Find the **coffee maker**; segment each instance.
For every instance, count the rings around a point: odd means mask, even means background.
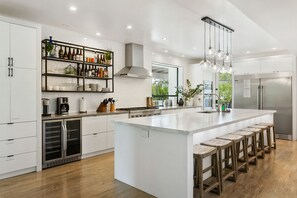
[[[42,98],[43,109],[43,113],[42,116],[50,116],[51,114],[49,112],[49,108],[50,100],[46,98]]]
[[[68,97],[58,97],[57,100],[57,109],[56,114],[63,115],[67,115],[69,111]]]

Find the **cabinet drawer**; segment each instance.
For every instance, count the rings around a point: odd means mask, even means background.
[[[107,131],[114,131],[114,123],[112,123],[116,120],[124,119],[128,119],[128,114],[123,114],[119,115],[115,115],[109,116],[107,118]]]
[[[107,133],[97,133],[99,134],[86,135],[82,137],[82,154],[88,154],[94,152],[96,152],[107,149]]]
[[[9,125],[7,124],[0,125],[0,140],[14,139],[19,138],[29,137],[36,136],[36,122],[29,122],[27,123],[17,123]]]
[[[85,135],[96,133],[106,132],[106,124],[107,120],[106,116],[96,116],[92,117],[86,117],[82,118],[82,134]]]
[[[36,151],[36,137],[29,137],[31,138],[13,139],[1,141],[0,142],[0,157],[5,157],[10,155],[14,155],[23,153],[34,152]]]
[[[114,148],[114,132],[108,132],[107,135],[107,145],[108,149],[113,148]]]
[[[17,155],[15,155],[8,157],[4,157],[0,158],[0,174],[8,173],[11,172],[24,169],[29,168],[36,166],[36,152],[33,152],[29,153]]]

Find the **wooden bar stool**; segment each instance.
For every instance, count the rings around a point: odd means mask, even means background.
[[[256,124],[258,125],[253,125],[248,127],[250,128],[254,128],[261,129],[263,134],[264,139],[265,138],[264,131],[266,134],[267,145],[265,145],[265,139],[264,142],[264,146],[265,152],[270,153],[271,149],[271,137],[269,132],[269,128],[268,126],[264,126],[260,125]]]
[[[248,160],[247,145],[245,139],[245,137],[241,135],[231,134],[227,134],[216,138],[218,139],[222,139],[232,141],[234,145],[236,157],[236,162],[237,174],[237,176],[239,171],[248,172],[249,167],[248,166],[249,162]],[[242,158],[241,156],[240,158],[240,154],[243,154]]]
[[[221,191],[223,191],[223,182],[228,179],[232,181],[236,182],[237,177],[236,162],[236,157],[234,145],[232,141],[225,140],[219,139],[211,139],[211,140],[201,143],[202,145],[216,147],[218,151],[219,157],[220,178],[221,186]],[[222,154],[223,149],[225,151],[225,155],[223,159]],[[231,158],[231,164],[229,163]],[[230,152],[231,150],[231,154],[230,156]]]
[[[262,159],[266,158],[265,157],[264,139],[263,130],[258,128],[248,128],[250,127],[239,130],[241,131],[247,131],[255,133],[256,140],[257,156],[258,157]]]
[[[256,134],[254,132],[248,131],[237,131],[232,134],[234,134],[244,136],[246,143],[246,150],[248,158],[249,165],[250,164],[257,165],[257,149]],[[251,148],[251,151],[248,150]]]
[[[205,146],[201,145],[194,145],[193,149],[194,165],[194,197],[204,197],[205,194],[211,191],[212,191],[220,195],[221,193],[221,187],[219,169],[218,157],[218,153],[216,148],[214,147]],[[210,156],[211,158],[211,165],[208,167],[203,169],[203,159],[207,157]],[[203,174],[211,170],[211,176],[205,180],[203,178]]]
[[[275,127],[273,123],[261,123],[257,125],[267,126],[268,128],[268,132],[270,135],[271,138],[271,134],[273,138],[273,142],[271,142],[271,148],[277,149],[276,148],[276,142],[275,131]]]

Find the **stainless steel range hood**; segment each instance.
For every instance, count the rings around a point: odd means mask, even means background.
[[[148,78],[152,77],[152,72],[151,72],[144,68],[143,53],[143,46],[138,44],[132,43],[130,43],[125,45],[125,65],[127,65],[114,75],[117,76],[133,78]]]

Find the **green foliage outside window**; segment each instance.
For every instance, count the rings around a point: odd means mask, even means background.
[[[222,103],[227,104],[231,104],[232,98],[232,75],[228,73],[223,73],[219,75],[219,95]]]
[[[164,100],[168,99],[169,92],[168,85],[169,84],[168,81],[164,80],[159,80],[161,81],[155,81],[152,86],[152,94],[154,98],[155,99]]]

